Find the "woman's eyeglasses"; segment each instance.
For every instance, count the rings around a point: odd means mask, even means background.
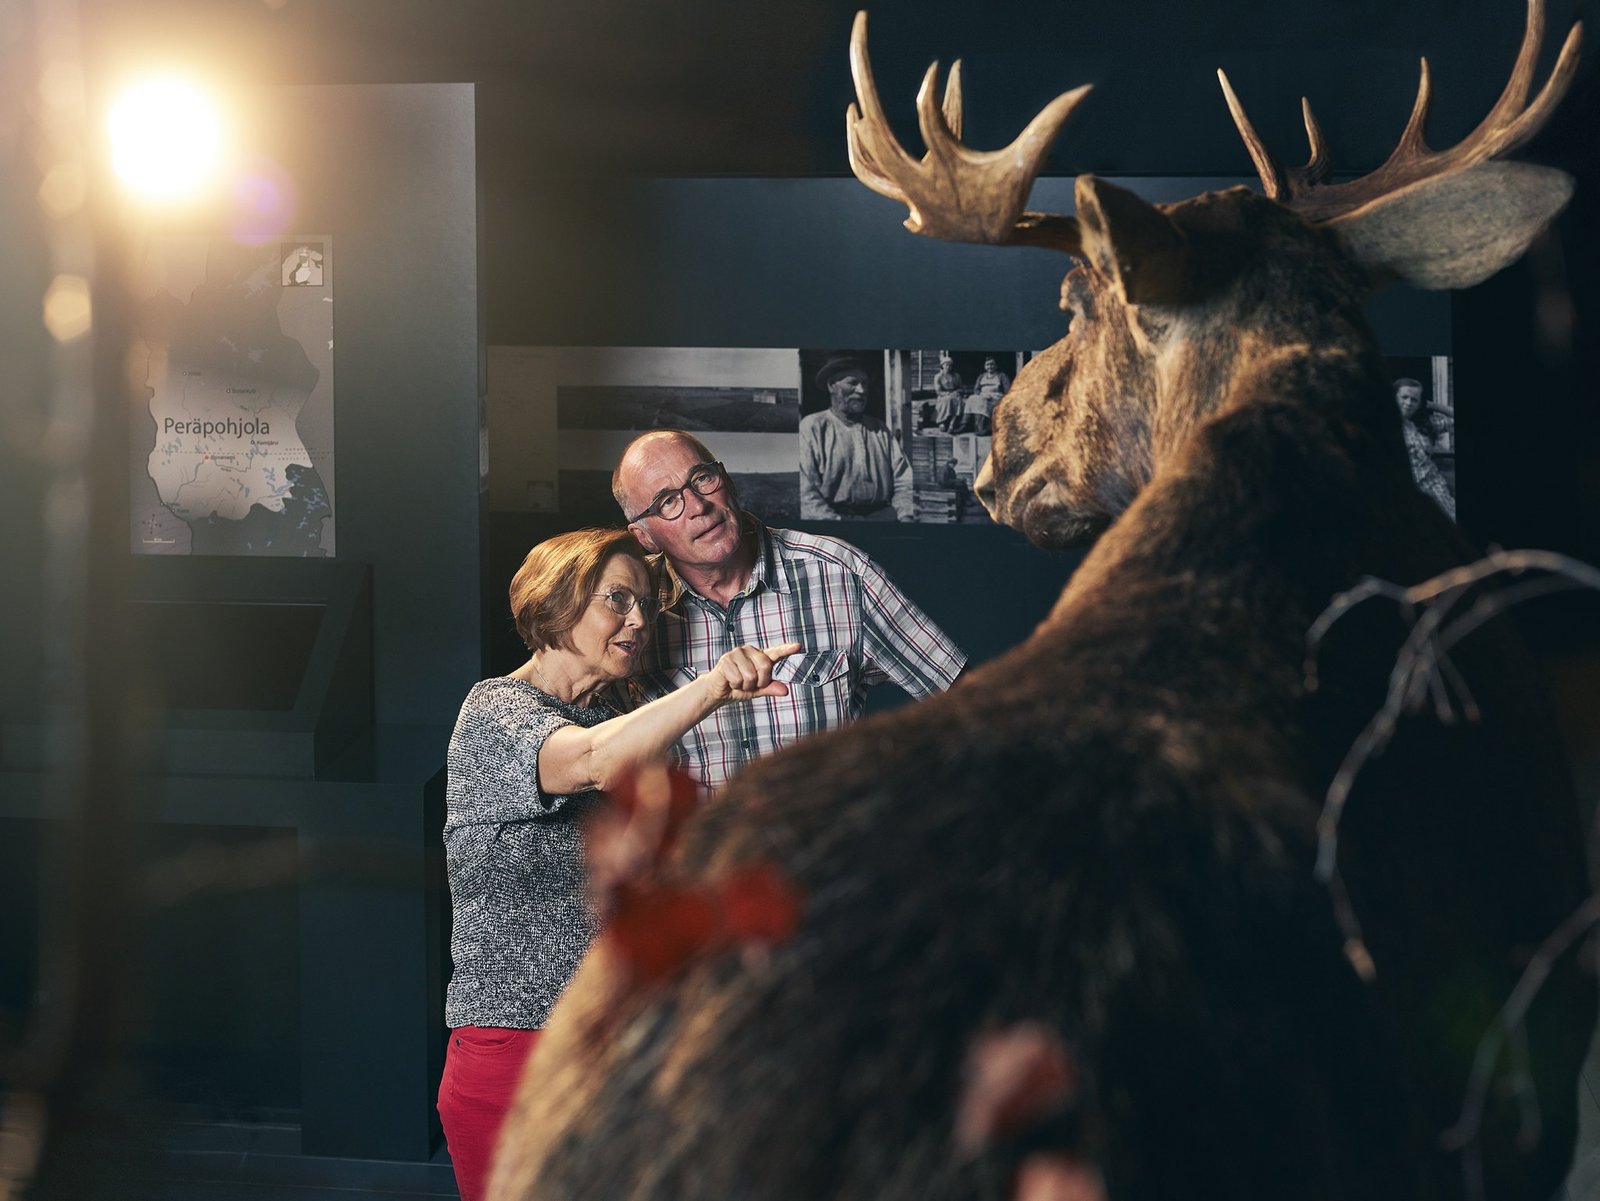
[[[653,622],[661,610],[662,604],[659,598],[652,596],[638,596],[626,589],[617,588],[606,592],[592,594],[602,600],[611,611],[620,616],[625,616],[637,606],[645,622]]]
[[[666,520],[676,519],[685,508],[684,491],[691,490],[701,497],[708,497],[720,490],[725,478],[723,466],[720,462],[701,463],[693,468],[683,485],[674,489],[665,489],[657,495],[651,504],[635,516],[628,518],[628,522],[635,522],[652,515],[657,515]]]

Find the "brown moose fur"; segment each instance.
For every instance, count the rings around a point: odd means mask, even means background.
[[[1339,863],[1377,969],[1370,985],[1346,961],[1327,890],[1312,878],[1316,822],[1329,781],[1378,704],[1407,625],[1392,607],[1369,603],[1333,627],[1314,692],[1302,678],[1307,630],[1332,596],[1369,575],[1409,585],[1474,556],[1454,527],[1412,484],[1388,379],[1361,307],[1383,265],[1356,257],[1349,237],[1240,188],[1155,210],[1087,176],[1078,183],[1084,259],[1063,285],[1073,316],[1068,336],[1025,368],[1001,408],[983,498],[1006,520],[1048,546],[1101,534],[1047,621],[1016,650],[969,673],[950,693],[812,741],[755,765],[688,830],[672,875],[696,881],[756,860],[778,863],[805,898],[799,933],[766,956],[712,955],[660,990],[629,991],[613,947],[601,941],[564,999],[507,1124],[493,1196],[509,1199],[1004,1199],[1028,1155],[1048,1151],[1096,1166],[1112,1201],[1188,1198],[1427,1199],[1469,1196],[1461,1155],[1440,1145],[1462,1104],[1472,1055],[1533,949],[1587,893],[1575,804],[1547,713],[1511,634],[1492,623],[1453,654],[1484,715],[1477,729],[1413,715],[1359,778],[1342,826]],[[1576,1073],[1595,1017],[1593,979],[1568,956],[1553,973],[1527,1019],[1528,1063],[1541,1121],[1535,1138],[1519,1117],[1511,1068],[1501,1063],[1478,1144],[1488,1197],[1548,1201],[1571,1158]],[[969,1157],[952,1140],[968,1051],[979,1034],[1023,1023],[1059,1031],[1077,1072],[1071,1103]],[[1170,221],[1185,262],[1141,270],[1151,213]]]

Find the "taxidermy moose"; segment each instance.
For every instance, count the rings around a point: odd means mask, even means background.
[[[1469,286],[1514,260],[1567,201],[1571,181],[1557,170],[1501,161],[1545,122],[1575,70],[1577,29],[1531,103],[1543,0],[1531,0],[1524,43],[1502,98],[1464,143],[1439,152],[1424,144],[1428,75],[1394,155],[1368,177],[1334,185],[1309,107],[1310,163],[1288,171],[1264,148],[1224,78],[1226,98],[1264,183],[1158,206],[1086,174],[1076,181],[1076,216],[1033,215],[1022,206],[1051,140],[1087,88],[1057,98],[1007,150],[979,154],[961,145],[959,75],[939,103],[931,67],[917,104],[926,157],[911,159],[885,125],[858,18],[851,48],[859,105],[847,118],[853,168],[866,185],[908,204],[910,229],[942,239],[1055,247],[1077,260],[1061,288],[1069,332],[1025,367],[996,413],[993,448],[976,490],[992,513],[1047,548],[1097,539],[1046,621],[1021,647],[971,672],[948,694],[862,722],[754,765],[644,873],[659,896],[703,895],[756,864],[781,872],[798,905],[793,928],[706,940],[645,978],[614,931],[595,944],[531,1065],[503,1139],[494,1196],[504,1198],[913,1199],[984,1197],[1429,1199],[1478,1196],[1549,1201],[1571,1160],[1576,1075],[1595,1018],[1593,978],[1575,955],[1561,956],[1469,1104],[1475,1053],[1541,942],[1587,895],[1576,806],[1550,723],[1511,634],[1492,621],[1455,643],[1431,674],[1449,708],[1475,707],[1477,725],[1406,712],[1386,748],[1354,774],[1337,830],[1336,873],[1315,874],[1330,785],[1379,708],[1414,614],[1382,600],[1354,606],[1322,636],[1308,677],[1308,632],[1332,599],[1368,576],[1409,586],[1475,557],[1449,520],[1413,486],[1389,380],[1361,306],[1392,278],[1435,289]]]

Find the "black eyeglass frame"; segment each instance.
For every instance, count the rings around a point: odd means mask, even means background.
[[[691,470],[683,485],[673,489],[663,489],[643,511],[626,519],[631,524],[653,515],[660,516],[664,520],[676,520],[683,511],[683,492],[691,491],[702,497],[710,496],[721,490],[727,479],[726,470],[720,461],[698,463]],[[704,469],[710,469],[713,474],[703,483],[715,480],[715,486],[708,489],[694,483],[694,477]],[[676,511],[669,516],[663,511],[670,501],[676,503]]]
[[[653,622],[660,613],[663,607],[661,599],[655,596],[641,596],[628,589],[618,587],[606,592],[596,592],[591,596],[603,600],[609,610],[619,616],[625,616],[637,606],[646,622]],[[613,598],[624,595],[631,598],[624,608],[619,609]]]

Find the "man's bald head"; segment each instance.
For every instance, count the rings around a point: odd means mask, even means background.
[[[612,495],[627,520],[635,511],[649,501],[637,502],[630,497],[628,487],[633,468],[649,449],[662,443],[676,442],[689,447],[700,462],[715,462],[715,457],[699,439],[684,431],[664,429],[650,431],[639,436],[628,444],[614,470],[611,483]]]

